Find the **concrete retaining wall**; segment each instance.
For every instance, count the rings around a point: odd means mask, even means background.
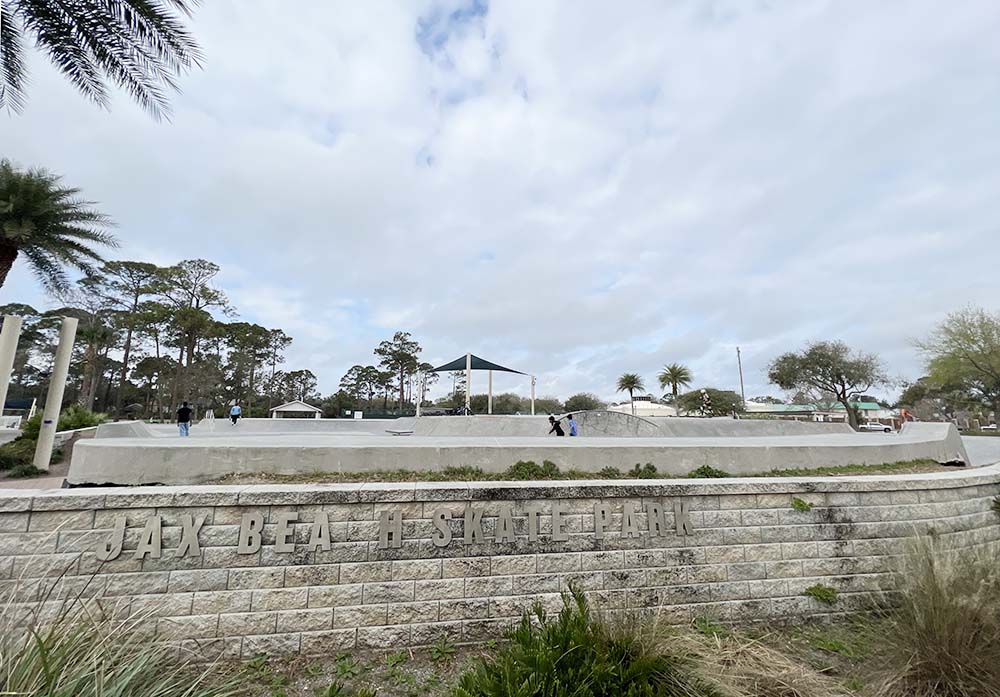
[[[234,473],[295,474],[405,469],[437,472],[449,467],[473,466],[500,473],[519,460],[552,461],[561,468],[595,472],[610,466],[626,471],[638,463],[653,463],[662,474],[685,475],[704,464],[735,474],[755,474],[778,468],[809,468],[855,464],[876,464],[925,458],[941,462],[969,462],[956,429],[950,424],[909,424],[900,434],[864,433],[762,437],[696,438],[569,438],[420,436],[404,437],[370,435],[254,435],[243,433],[183,438],[99,438],[77,444],[67,478],[71,484],[199,484]]]
[[[1000,520],[991,507],[1000,490],[999,465],[931,475],[839,478],[398,484],[143,488],[0,493],[0,601],[26,613],[43,597],[42,614],[57,612],[59,598],[82,594],[94,612],[146,615],[146,629],[206,657],[286,653],[326,655],[344,648],[423,646],[447,637],[455,643],[492,639],[532,601],[557,609],[560,591],[573,581],[602,608],[651,610],[678,624],[706,614],[724,621],[772,620],[852,611],[894,585],[893,564],[915,534],[935,532],[943,545],[958,547],[985,545],[1000,540]],[[840,598],[831,607],[803,594],[816,583],[837,588]]]

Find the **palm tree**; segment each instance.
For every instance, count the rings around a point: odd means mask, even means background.
[[[0,160],[0,289],[19,254],[24,255],[41,283],[47,291],[56,293],[64,291],[71,285],[65,267],[73,267],[85,273],[93,273],[93,264],[103,261],[93,245],[118,247],[117,239],[103,230],[113,225],[108,217],[90,208],[92,204],[77,198],[80,189],[63,187],[59,177],[41,169],[19,171],[7,160]]]
[[[658,378],[661,389],[665,389],[667,385],[671,385],[671,391],[675,406],[679,393],[679,387],[684,386],[685,387],[689,386],[693,379],[692,373],[686,366],[676,363],[672,363],[665,366],[658,375]]]
[[[635,414],[635,409],[633,395],[635,391],[644,391],[644,387],[642,379],[638,374],[626,373],[619,378],[617,384],[617,392],[627,391],[630,397],[630,401],[633,417]]]
[[[157,120],[169,112],[167,91],[177,90],[176,79],[193,66],[200,66],[202,57],[199,48],[171,6],[188,17],[196,0],[165,0],[158,2],[143,0],[106,0],[102,2],[53,0],[4,0],[0,6],[0,107],[20,111],[25,104],[27,75],[24,45],[31,43],[47,54],[50,60],[83,95],[105,109],[110,102],[106,82],[108,78],[126,91]]]

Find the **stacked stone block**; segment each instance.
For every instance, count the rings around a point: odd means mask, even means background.
[[[861,609],[893,588],[895,566],[916,535],[932,533],[947,547],[985,546],[1000,539],[1000,520],[992,505],[1000,490],[1000,466],[945,474],[883,477],[734,480],[324,485],[142,488],[0,493],[0,601],[11,601],[8,612],[52,618],[74,597],[111,617],[141,616],[144,630],[205,656],[247,657],[262,653],[328,654],[342,649],[423,646],[445,639],[456,644],[494,638],[534,602],[553,612],[561,606],[560,594],[572,583],[606,611],[640,611],[680,624],[701,616],[736,622],[828,615]],[[238,551],[247,514],[261,514],[261,547],[249,554]],[[176,556],[185,521],[204,520],[196,535],[200,554]],[[160,555],[135,554],[156,515],[161,536]],[[839,599],[832,607],[803,594],[816,583],[838,589]],[[120,519],[125,523],[121,553],[106,562],[108,544]],[[328,523],[329,548],[313,544],[314,524],[323,515]],[[467,509],[474,509],[483,534],[466,541]],[[497,542],[505,517],[513,523],[513,541]],[[452,539],[443,544],[443,525]]]

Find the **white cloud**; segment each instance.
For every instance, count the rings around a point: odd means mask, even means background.
[[[58,170],[119,221],[124,256],[164,262],[202,256],[222,265],[224,283],[243,318],[286,329],[296,340],[289,363],[311,368],[330,391],[350,364],[371,360],[371,348],[398,328],[411,331],[423,343],[427,360],[449,360],[467,350],[540,376],[539,392],[591,391],[613,398],[617,374],[640,371],[650,389],[663,362],[687,362],[700,383],[736,388],[735,346],[742,346],[748,394],[767,392],[765,363],[776,354],[817,338],[840,338],[884,356],[899,376],[917,377],[920,360],[908,342],[967,302],[997,306],[998,135],[1000,7],[984,0],[946,9],[931,0],[895,5],[800,2],[629,3],[492,3],[485,12],[467,3],[365,3],[295,8],[247,0],[204,5],[191,23],[207,54],[205,69],[184,79],[172,124],[155,124],[121,96],[109,115],[85,103],[42,60],[34,60],[31,105],[21,116],[3,117],[3,153],[19,162]],[[3,301],[41,302],[36,285],[19,267],[3,289]]]

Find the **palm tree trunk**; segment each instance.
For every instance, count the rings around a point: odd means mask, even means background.
[[[634,417],[635,415],[635,409],[633,391],[632,389],[629,389],[630,400],[631,412]]]
[[[18,255],[18,248],[8,244],[0,244],[0,287],[3,286],[10,271]]]

